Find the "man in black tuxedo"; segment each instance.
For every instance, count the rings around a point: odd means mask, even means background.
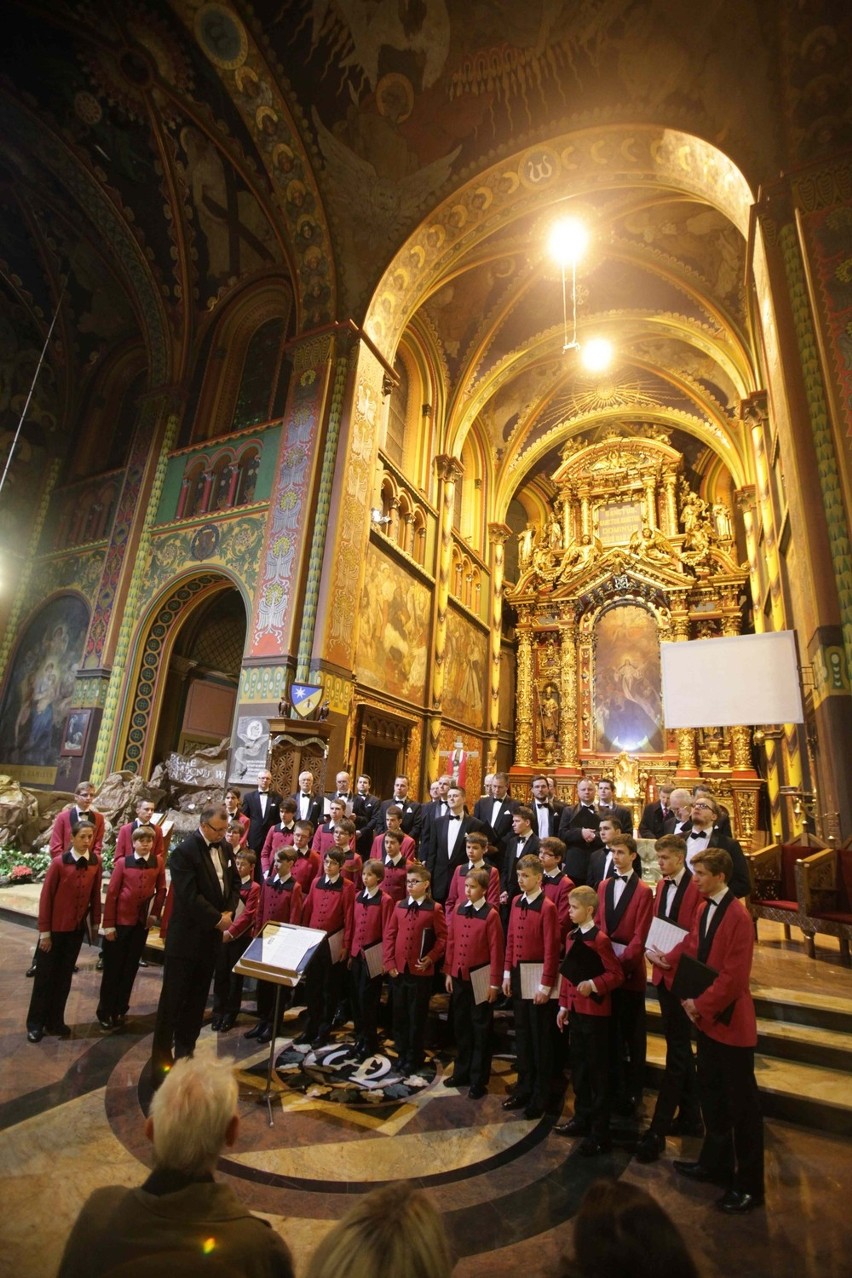
[[[729,889],[740,899],[750,894],[751,886],[748,864],[740,845],[736,840],[726,837],[721,831],[719,823],[719,805],[706,792],[702,792],[693,802],[691,818],[683,832],[687,847],[687,867],[691,869],[693,858],[708,848],[722,848],[731,856],[733,870],[728,882]]]
[[[402,814],[401,819],[402,831],[419,843],[422,831],[422,806],[408,797],[408,777],[399,774],[394,781],[393,797],[382,802],[373,819],[373,835],[384,834],[387,829],[386,815],[388,809],[392,804],[400,807]]]
[[[664,823],[664,834],[674,834],[683,835],[685,826],[688,833],[692,802],[692,796],[689,790],[681,788],[675,788],[670,795],[670,811]]]
[[[547,778],[543,775],[533,778],[532,785],[533,799],[532,810],[533,814],[532,828],[540,840],[545,837],[556,837],[559,827],[559,822],[563,808],[560,804],[551,799]]]
[[[323,800],[314,793],[314,777],[311,771],[305,770],[299,774],[298,780],[299,790],[292,796],[297,806],[296,820],[308,820],[316,830],[323,823]]]
[[[430,801],[422,805],[421,812],[421,846],[425,847],[430,836],[429,831],[430,827],[435,820],[448,814],[449,810],[447,799],[448,790],[453,783],[453,778],[449,774],[445,774],[430,784]]]
[[[192,1055],[201,1028],[206,1003],[224,932],[230,927],[240,894],[240,878],[232,851],[222,840],[229,821],[224,804],[207,805],[201,812],[198,829],[180,843],[169,858],[173,906],[166,939],[162,987],[157,1012],[151,1059],[153,1086],[158,1087],[176,1058]]]
[[[707,786],[698,784],[694,787],[692,793],[693,800],[699,799],[703,796],[710,798],[716,803],[718,811],[715,823],[716,828],[721,836],[731,840],[733,836],[729,812],[716,798],[712,789]]]
[[[577,784],[578,803],[563,809],[560,819],[558,836],[566,846],[566,854],[563,864],[564,871],[577,887],[586,884],[590,854],[602,846],[598,836],[599,816],[594,804],[595,787],[592,779],[582,778]]]
[[[522,804],[517,806],[512,818],[512,833],[506,840],[503,862],[501,868],[501,914],[507,926],[512,900],[521,893],[517,875],[517,865],[522,855],[538,855],[540,840],[532,828],[533,813],[531,808]]]
[[[351,784],[351,776],[348,771],[342,770],[335,775],[336,788],[324,795],[324,815],[328,814],[329,804],[332,799],[338,799],[344,802],[346,806],[345,817],[353,818],[355,796]]]
[[[598,832],[602,846],[590,854],[587,870],[586,883],[597,890],[601,882],[610,877],[615,871],[612,860],[612,839],[622,832],[613,817],[601,817]],[[633,858],[632,867],[638,877],[642,877],[642,863],[637,851]]]
[[[671,795],[674,788],[670,783],[659,786],[659,798],[656,802],[645,805],[639,827],[639,837],[658,839],[663,835],[665,822],[671,813]]]
[[[597,784],[598,797],[597,810],[600,818],[607,816],[614,818],[619,826],[621,832],[633,836],[633,818],[631,810],[627,806],[618,805],[615,800],[615,790],[614,781],[609,778],[601,778]]]
[[[363,859],[368,859],[373,839],[372,823],[381,804],[379,797],[371,793],[372,778],[366,774],[360,774],[357,779],[352,811],[352,818],[356,825],[356,838],[358,850]]]
[[[431,896],[442,905],[446,901],[453,875],[458,868],[467,862],[466,834],[475,831],[490,836],[490,831],[482,821],[468,815],[465,810],[466,792],[453,784],[447,792],[448,814],[432,821],[420,847],[420,858],[431,873]]]
[[[242,803],[241,810],[244,815],[249,817],[250,824],[247,839],[247,844],[259,858],[267,835],[270,829],[281,820],[280,805],[282,796],[271,789],[272,775],[267,768],[258,773],[258,789],[247,794]]]
[[[508,775],[504,772],[494,773],[492,784],[492,798],[484,796],[475,802],[474,817],[485,824],[489,831],[490,841],[497,851],[492,856],[499,872],[502,868],[506,843],[512,832],[512,816],[517,806],[515,801],[508,795]]]

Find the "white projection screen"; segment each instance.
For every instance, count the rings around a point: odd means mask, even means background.
[[[768,633],[661,644],[662,690],[664,722],[667,729],[794,723],[803,723],[797,649],[793,630]]]

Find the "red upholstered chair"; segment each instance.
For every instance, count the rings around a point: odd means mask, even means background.
[[[824,849],[825,845],[811,835],[803,834],[789,844],[773,844],[747,854],[754,887],[748,904],[756,924],[760,918],[783,924],[785,939],[790,940],[790,926],[798,926],[806,935],[810,930],[806,924],[797,893],[796,867],[811,848]]]
[[[809,955],[815,957],[814,937],[817,932],[838,937],[841,959],[845,965],[850,966],[850,941],[852,937],[852,846],[847,844],[840,848],[830,848],[800,860],[795,867],[800,911],[803,918],[802,926]]]

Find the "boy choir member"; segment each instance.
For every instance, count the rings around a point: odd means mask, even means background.
[[[679,1134],[702,1135],[703,1131],[698,1104],[696,1072],[691,1040],[691,1023],[678,999],[671,992],[672,972],[654,964],[651,975],[660,1004],[661,1020],[666,1043],[666,1064],[651,1123],[639,1142],[636,1153],[637,1161],[644,1163],[656,1161],[664,1150],[666,1137],[673,1129],[675,1114],[679,1110]],[[696,887],[691,873],[685,864],[686,844],[680,836],[666,835],[657,840],[655,847],[659,867],[663,876],[656,885],[653,915],[689,932],[702,899]]]
[[[232,922],[224,932],[214,975],[212,1028],[223,1033],[233,1028],[239,1014],[242,999],[243,977],[232,969],[250,943],[260,895],[260,885],[254,877],[257,858],[253,850],[239,847],[240,824],[234,821],[229,823],[226,833],[226,841],[234,851],[237,871],[240,877],[239,898]]]
[[[37,1043],[48,1033],[64,1038],[72,1032],[65,1022],[65,1009],[75,965],[83,939],[86,918],[97,929],[101,916],[101,859],[93,850],[96,836],[95,825],[88,821],[76,821],[71,828],[70,846],[63,854],[52,859],[40,894],[38,917],[39,939],[39,956],[27,1018],[28,1042]]]
[[[152,819],[154,812],[154,803],[148,799],[140,798],[136,805],[136,815],[135,819],[122,825],[119,830],[114,855],[114,863],[132,854],[134,849],[132,836],[136,829],[145,826],[152,830],[154,837],[153,854],[165,868],[165,849],[163,835],[159,827],[152,824]]]
[[[375,974],[371,974],[365,951],[377,945],[379,959],[383,958],[384,939],[395,902],[382,888],[385,871],[383,862],[369,858],[362,869],[363,889],[355,898],[352,951],[349,963],[351,978],[351,997],[355,1035],[355,1052],[360,1060],[365,1060],[379,1051],[378,1018],[383,978],[382,962],[379,962]]]
[[[570,924],[569,895],[575,885],[562,868],[562,864],[565,852],[565,845],[556,837],[540,840],[538,854],[543,866],[542,889],[556,906],[560,927],[560,951],[564,948],[565,940]]]
[[[311,846],[313,850],[319,852],[321,858],[330,847],[335,846],[334,833],[346,816],[346,805],[344,800],[334,797],[329,802],[328,818],[315,830]]]
[[[491,905],[500,906],[500,877],[495,867],[489,865],[485,860],[489,840],[485,834],[475,831],[469,831],[465,837],[467,863],[460,866],[453,876],[448,893],[445,909],[448,918],[458,902],[464,901],[466,877],[471,871],[478,870],[485,872],[489,879],[486,888],[486,898]]]
[[[350,819],[344,818],[338,825],[334,833],[334,841],[333,846],[344,853],[344,859],[342,871],[347,880],[353,885],[356,891],[360,891],[363,885],[362,880],[362,859],[356,850],[355,825]]]
[[[303,896],[307,896],[313,883],[322,873],[323,861],[319,854],[310,848],[310,843],[313,832],[313,828],[309,822],[296,820],[291,842],[296,854],[292,869],[293,876],[299,883],[302,889]]]
[[[504,963],[503,994],[513,1000],[516,1037],[518,1080],[513,1094],[503,1102],[503,1109],[523,1109],[526,1119],[540,1118],[544,1113],[554,1070],[551,1024],[550,993],[557,980],[559,955],[559,923],[556,907],[541,888],[543,866],[537,857],[527,855],[522,858],[517,868],[518,883],[522,893],[512,901]],[[541,973],[535,988],[525,987],[523,968],[528,965],[541,966]]]
[[[602,817],[598,830],[598,835],[602,845],[595,851],[591,853],[588,864],[586,882],[597,890],[601,882],[613,875],[613,840],[622,833],[613,817]],[[633,869],[640,878],[642,877],[642,864],[637,852],[633,860]]]
[[[408,868],[411,857],[406,857],[403,850],[405,841],[409,837],[402,834],[401,830],[389,830],[384,835],[376,837],[382,849],[379,855],[371,857],[372,860],[381,860],[384,868],[383,889],[395,903],[402,900],[406,894],[406,880]],[[412,844],[412,858],[413,856],[413,841],[409,840]],[[376,848],[376,841],[372,847]]]
[[[237,787],[230,787],[225,791],[224,802],[229,821],[239,822],[243,831],[241,846],[246,846],[250,825],[250,818],[241,811],[242,793]],[[153,813],[153,805],[151,807]]]
[[[444,966],[446,992],[451,995],[451,1010],[456,1039],[457,1053],[452,1076],[443,1080],[446,1087],[469,1087],[468,1098],[480,1099],[487,1093],[492,1057],[493,1006],[500,994],[504,956],[503,934],[498,907],[486,898],[494,868],[482,867],[467,871],[464,882],[465,897],[448,910],[448,935]],[[488,996],[477,1003],[471,973],[487,968]]]
[[[594,922],[598,899],[593,888],[582,886],[571,891],[569,900],[572,929],[568,932],[559,999],[558,1027],[561,1031],[568,1023],[570,1034],[570,1053],[574,1101],[574,1115],[554,1128],[558,1135],[582,1138],[578,1151],[584,1156],[595,1156],[610,1149],[609,1053],[612,995],[623,983],[623,972],[608,937]],[[583,975],[590,967],[598,969],[593,976]]]
[[[294,1040],[297,1045],[309,1044],[316,1049],[328,1043],[334,1015],[344,991],[348,957],[351,951],[354,921],[355,888],[343,875],[344,851],[334,847],[324,855],[324,872],[312,884],[303,908],[301,925],[324,931],[329,939],[335,938],[335,954],[325,941],[308,965],[306,976],[307,1015],[303,1032]]]
[[[130,839],[130,850],[116,855],[103,910],[104,966],[96,1015],[102,1029],[106,1030],[121,1026],[129,1009],[132,990],[146,943],[150,924],[158,922],[165,898],[165,872],[163,862],[156,856],[156,831],[152,825],[140,825],[133,830]]]
[[[684,999],[684,1009],[697,1030],[697,1071],[699,1095],[706,1133],[698,1161],[674,1161],[675,1171],[690,1179],[722,1185],[726,1191],[715,1205],[726,1214],[744,1214],[764,1204],[764,1145],[759,1093],[754,1072],[754,1051],[757,1039],[755,1010],[749,987],[755,932],[750,916],[729,886],[734,866],[727,850],[710,848],[692,861],[692,873],[703,902],[695,916],[688,939],[666,957],[652,950],[648,956],[665,970],[676,969],[686,955],[711,968],[712,980],[700,995]]]
[[[394,832],[400,835],[402,853],[405,859],[409,860],[415,857],[417,849],[414,839],[403,831],[401,821],[402,809],[399,805],[393,804],[387,809],[385,820],[386,828],[384,832],[375,836],[370,846],[370,859],[382,859],[385,853],[384,834]]]
[[[631,836],[620,834],[612,839],[613,875],[599,885],[596,923],[613,944],[624,978],[612,997],[610,1060],[611,1093],[617,1111],[626,1115],[634,1113],[643,1092],[647,1039],[645,1001],[647,979],[645,961],[645,945],[653,910],[653,893],[632,868],[637,846]]]
[[[105,830],[105,822],[102,814],[93,809],[95,789],[91,782],[83,781],[78,784],[75,790],[75,802],[57,813],[51,832],[49,847],[51,858],[62,856],[71,846],[74,825],[85,821],[92,825],[94,832],[94,839],[90,850],[97,856],[101,856]]]
[[[508,924],[509,912],[513,900],[520,892],[517,874],[517,869],[522,857],[526,855],[537,856],[539,851],[539,839],[532,829],[532,810],[524,805],[518,805],[511,817],[512,833],[506,838],[501,869],[501,890],[500,903],[504,907],[502,914],[504,926]]]
[[[260,860],[262,874],[268,873],[274,862],[274,854],[280,847],[292,845],[296,822],[296,804],[294,799],[283,799],[280,806],[281,814],[281,820],[270,829],[265,837]]]
[[[274,922],[300,925],[302,917],[303,895],[301,886],[291,872],[297,855],[293,845],[279,847],[274,854],[274,864],[265,877],[261,886],[260,898],[252,926],[252,939],[262,934],[267,923]],[[259,980],[257,986],[257,1024],[244,1034],[244,1038],[256,1038],[259,1043],[269,1043],[274,1032],[280,1033],[282,1026],[273,1027],[276,986],[272,981]],[[290,996],[291,990],[282,989],[281,1006],[282,1016],[285,996]]]
[[[435,966],[444,954],[446,942],[446,923],[441,905],[430,896],[430,873],[421,863],[413,862],[408,867],[406,883],[408,895],[392,911],[384,941],[384,965],[391,978],[395,1047],[399,1057],[399,1070],[405,1077],[423,1067],[425,1030]]]

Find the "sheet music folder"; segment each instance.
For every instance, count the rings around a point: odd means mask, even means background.
[[[680,1000],[697,998],[709,988],[720,974],[717,970],[689,955],[681,955],[672,983],[671,990],[672,995]],[[736,999],[713,1018],[716,1022],[726,1025],[730,1024]]]
[[[576,986],[586,980],[593,980],[604,973],[605,966],[598,953],[584,942],[574,941],[569,952],[567,953],[560,966],[560,973],[572,984]]]
[[[297,985],[317,950],[328,938],[324,931],[284,923],[268,922],[260,935],[254,938],[232,970],[238,974],[292,987]]]

